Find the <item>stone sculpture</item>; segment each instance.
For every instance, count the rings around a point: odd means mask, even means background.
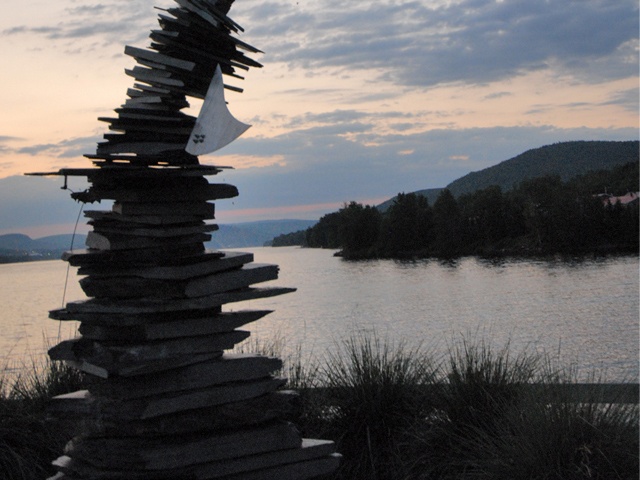
[[[260,52],[232,35],[242,30],[227,14],[234,0],[176,0],[178,7],[165,10],[159,15],[160,30],[152,30],[150,49],[126,47],[125,52],[139,64],[127,72],[136,82],[114,118],[102,118],[113,132],[105,135],[95,154],[85,155],[95,163],[92,168],[64,169],[50,174],[87,177],[91,188],[71,195],[83,203],[112,199],[112,209],[85,211],[92,229],[87,238],[87,249],[69,251],[62,257],[82,274],[81,286],[89,298],[50,312],[51,319],[80,321],[80,337],[57,344],[48,352],[52,359],[65,361],[90,375],[89,389],[53,398],[51,412],[60,418],[71,417],[78,423],[78,434],[68,444],[63,456],[54,461],[56,480],[175,479],[306,479],[333,472],[340,460],[331,441],[303,439],[293,425],[284,420],[295,406],[296,393],[281,389],[287,381],[274,375],[282,366],[281,360],[258,355],[234,354],[227,352],[250,335],[242,327],[267,315],[269,311],[224,309],[227,304],[292,292],[292,288],[252,286],[278,277],[278,266],[254,264],[252,254],[207,250],[204,244],[217,227],[207,222],[215,217],[213,201],[237,196],[235,186],[207,181],[225,168],[199,164],[197,156],[228,144],[249,128],[230,115],[223,97],[224,87],[223,75],[238,78],[236,71],[261,65],[244,54]],[[205,99],[198,119],[183,112],[188,96]]]

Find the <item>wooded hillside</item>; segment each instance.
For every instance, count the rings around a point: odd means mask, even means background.
[[[456,198],[450,190],[444,188],[432,206],[426,197],[412,193],[400,193],[384,214],[374,207],[351,202],[338,211],[324,216],[316,225],[305,232],[304,244],[308,246],[341,249],[343,256],[350,258],[375,258],[450,257],[475,254],[486,255],[579,253],[638,252],[639,208],[638,198],[626,205],[598,196],[606,190],[615,196],[640,191],[638,161],[612,169],[592,172],[564,182],[559,175],[542,177],[524,181],[508,192],[495,185]],[[299,233],[280,239],[290,243]],[[274,246],[279,245],[279,239],[274,239]]]
[[[638,162],[640,145],[638,141],[572,141],[553,144],[529,150],[517,156],[477,172],[472,172],[452,182],[445,187],[456,197],[495,185],[507,192],[517,185],[527,180],[556,174],[561,180],[566,181],[588,172],[611,169],[617,166],[632,162]],[[412,192],[426,197],[432,205],[443,188],[433,188]],[[378,206],[383,212],[391,205],[394,197]]]

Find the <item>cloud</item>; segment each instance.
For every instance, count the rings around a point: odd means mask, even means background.
[[[276,208],[280,206],[329,202],[341,202],[386,196],[390,197],[402,191],[408,192],[428,188],[442,187],[471,171],[477,171],[513,157],[529,149],[562,141],[579,140],[631,140],[637,138],[637,129],[593,129],[585,128],[563,129],[552,126],[474,128],[457,130],[441,129],[405,135],[392,134],[377,136],[375,148],[369,147],[366,141],[332,137],[325,129],[309,129],[305,133],[287,134],[272,138],[240,139],[228,148],[230,153],[240,156],[245,155],[260,156],[262,151],[266,156],[276,152],[283,154],[283,163],[278,166],[232,170],[224,173],[224,180],[237,185],[241,192],[231,205],[225,203],[220,207],[226,210],[252,208],[256,206]],[[226,163],[208,159],[207,163]]]
[[[100,3],[75,6],[62,9],[62,4],[57,16],[51,18],[48,25],[15,25],[0,32],[2,36],[20,36],[34,35],[52,41],[70,40],[75,42],[72,49],[66,50],[68,54],[81,53],[92,50],[91,40],[107,45],[114,44],[120,49],[123,43],[136,43],[145,39],[153,23],[156,13],[147,0],[106,0]],[[160,0],[161,4],[167,6],[174,4],[168,0]],[[78,44],[78,40],[86,40]]]
[[[274,209],[299,205],[332,204],[442,186],[472,170],[479,170],[535,147],[566,140],[626,140],[638,138],[637,129],[560,128],[549,124],[561,121],[557,112],[572,116],[563,125],[582,125],[585,110],[603,111],[605,120],[593,121],[587,125],[603,125],[623,110],[602,106],[613,105],[638,113],[638,91],[628,79],[638,78],[638,4],[629,0],[376,0],[322,0],[236,0],[230,15],[248,30],[240,38],[267,52],[259,59],[265,66],[264,108],[260,102],[251,123],[261,126],[203,162],[234,165],[238,169],[220,174],[240,187],[241,196],[220,206],[232,209]],[[143,45],[150,29],[156,27],[156,14],[148,0],[92,0],[48,4],[60,12],[24,25],[17,21],[1,32],[9,44],[44,45],[52,51],[82,54],[92,50],[102,59],[96,71],[126,44]],[[49,136],[29,141],[0,135],[0,153],[45,158],[49,165],[71,163],[84,154],[94,152],[100,137],[92,131],[60,132],[59,142]],[[626,79],[590,90],[586,84]],[[172,0],[155,0],[155,6],[176,6]],[[556,96],[555,85],[572,94]],[[502,122],[515,127],[487,127]],[[549,111],[549,117],[530,116]],[[0,203],[5,195],[0,184]]]
[[[309,113],[291,118],[287,126],[292,128],[315,123],[323,123],[334,124],[338,123],[342,124],[365,118],[367,116],[364,112],[355,110],[335,110],[335,111],[316,113]]]
[[[609,100],[603,103],[603,105],[619,105],[629,111],[636,113],[639,111],[640,107],[639,97],[638,93],[638,89],[627,89],[629,90],[619,91],[614,93]]]
[[[635,75],[638,69],[638,4],[633,0],[540,0],[509,0],[498,2],[494,0],[424,1],[406,0],[295,2],[288,0],[244,0],[234,3],[230,15],[248,29],[241,37],[265,51],[264,63],[282,62],[293,68],[305,69],[310,76],[315,69],[332,68],[345,74],[352,70],[374,72],[373,80],[386,80],[401,85],[425,87],[452,83],[481,84],[513,77],[524,73],[543,69],[576,76],[585,82],[596,82]],[[52,40],[94,39],[103,42],[138,42],[144,40],[153,26],[155,14],[146,0],[105,0],[101,2],[72,6],[46,24],[34,26],[17,25],[2,31],[3,35],[36,34]],[[159,6],[174,6],[171,0],[160,0]],[[371,92],[364,92],[361,101],[371,101]]]
[[[501,91],[499,92],[492,93],[490,94],[485,96],[483,100],[492,100],[506,97],[514,95],[513,94],[513,93],[505,91]]]
[[[260,137],[241,138],[221,151],[222,155],[246,156],[254,159],[254,165],[258,164],[257,158],[278,158],[280,165],[298,174],[316,164],[322,169],[335,172],[352,171],[369,172],[375,167],[385,171],[389,169],[404,174],[422,169],[425,164],[448,166],[452,169],[450,176],[461,173],[448,159],[459,157],[469,158],[464,168],[483,168],[489,165],[485,161],[499,161],[510,157],[501,158],[507,151],[493,150],[497,145],[512,146],[511,153],[516,154],[527,149],[558,141],[569,140],[609,139],[617,140],[638,138],[635,129],[563,129],[552,126],[528,127],[509,127],[423,130],[417,128],[414,122],[391,123],[392,128],[383,128],[384,120],[406,117],[404,113],[378,115],[354,110],[336,110],[317,114],[306,114],[292,121],[298,128],[270,138]],[[537,109],[546,109],[547,105],[538,105]],[[467,151],[459,151],[461,146],[466,146]],[[571,108],[584,108],[580,104]],[[446,183],[458,177],[448,178]],[[369,191],[368,196],[376,195]]]
[[[386,77],[399,84],[425,86],[456,82],[475,84],[494,81],[541,69],[553,68],[583,77],[583,81],[597,82],[607,78],[622,78],[637,73],[637,58],[630,61],[629,51],[638,43],[638,3],[630,0],[611,1],[555,0],[542,1],[514,0],[499,2],[492,0],[466,0],[454,2],[381,1],[373,2],[355,0],[350,2],[323,2],[298,8],[285,1],[238,2],[233,12],[240,11],[251,28],[246,34],[266,51],[270,61],[279,61],[302,68],[338,67],[347,70],[380,69]]]
[[[40,144],[32,145],[15,150],[16,153],[31,156],[46,155],[58,158],[75,158],[80,157],[86,154],[95,152],[96,148],[96,144],[101,138],[97,136],[83,137],[70,139],[66,139],[56,143]]]
[[[376,136],[376,148],[368,147],[367,139],[342,137],[325,128],[311,128],[303,132],[295,132],[271,138],[242,138],[225,148],[218,157],[201,157],[201,163],[238,166],[235,158],[251,158],[245,168],[224,171],[209,181],[231,183],[238,187],[240,194],[237,198],[215,202],[225,222],[256,220],[247,215],[248,210],[260,209],[259,218],[291,218],[293,210],[299,212],[299,218],[316,219],[325,213],[337,210],[332,207],[352,200],[363,202],[379,199],[378,203],[399,193],[445,186],[452,181],[472,171],[477,171],[513,157],[529,149],[562,141],[577,140],[624,140],[637,139],[637,130],[633,128],[619,129],[562,129],[551,126],[505,127],[450,130],[442,129],[403,135],[396,133]],[[80,206],[69,198],[68,193],[60,190],[63,183],[61,178],[21,177],[0,178],[0,230],[28,226],[66,224],[74,222]],[[75,191],[87,188],[82,178],[69,178],[71,189]],[[297,205],[325,205],[325,211],[298,209]],[[109,209],[104,205],[93,205],[90,209]]]

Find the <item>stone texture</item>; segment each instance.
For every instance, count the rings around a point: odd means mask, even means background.
[[[110,220],[95,220],[88,223],[93,226],[94,232],[108,236],[109,234],[131,236],[148,237],[162,239],[193,235],[201,233],[212,232],[218,230],[218,226],[214,224],[206,224],[203,222],[191,222],[174,225],[149,226],[140,223],[126,222],[121,222]]]
[[[226,184],[210,184],[191,187],[172,184],[164,187],[148,188],[126,188],[119,186],[113,188],[95,187],[90,187],[88,191],[76,194],[72,194],[72,198],[85,202],[93,202],[103,200],[115,200],[119,202],[145,203],[152,202],[160,203],[163,202],[180,202],[186,199],[197,200],[205,202],[211,200],[232,198],[238,196],[238,191],[235,186]]]
[[[140,372],[145,371],[145,366],[157,364],[157,362],[166,363],[173,359],[203,354],[217,354],[222,355],[223,350],[232,348],[238,343],[249,337],[249,332],[243,331],[233,331],[212,335],[166,340],[136,344],[115,344],[107,342],[100,342],[82,338],[64,341],[53,347],[49,351],[50,358],[54,360],[66,360],[91,365],[110,374],[126,375],[132,372]]]
[[[187,202],[183,201],[161,202],[144,202],[142,203],[136,202],[116,201],[112,207],[112,211],[123,216],[138,216],[142,215],[163,216],[193,215],[204,218],[214,218],[215,208],[214,204],[203,202]]]
[[[115,251],[91,249],[83,250],[76,250],[63,253],[62,258],[73,266],[113,266],[113,268],[139,266],[161,266],[192,263],[200,255],[204,253],[205,249],[202,243],[178,244],[171,243],[142,249]]]
[[[272,312],[268,310],[256,311],[241,311],[213,313],[207,316],[198,316],[192,319],[187,315],[181,315],[174,320],[152,322],[147,318],[133,318],[123,321],[118,317],[105,315],[84,319],[78,330],[84,338],[96,340],[137,341],[149,341],[173,338],[201,336],[231,331],[259,319]]]
[[[201,388],[233,382],[243,382],[265,378],[282,368],[282,360],[275,358],[245,354],[224,354],[223,356],[212,360],[149,375],[130,377],[115,377],[106,381],[97,381],[89,387],[91,393],[97,395],[114,399],[127,399],[144,397]]]
[[[84,212],[84,216],[90,219],[92,225],[102,224],[107,225],[116,223],[123,226],[131,225],[136,226],[171,226],[189,224],[196,224],[204,220],[213,219],[215,215],[196,215],[186,212],[181,215],[123,215],[110,211],[88,210]]]
[[[280,390],[243,400],[217,405],[208,405],[202,408],[186,410],[159,417],[141,418],[141,413],[122,409],[109,409],[102,399],[92,396],[88,390],[84,390],[54,397],[52,401],[49,410],[53,418],[68,425],[73,425],[77,432],[92,436],[127,437],[137,436],[141,437],[156,436],[179,435],[192,433],[218,431],[228,431],[269,422],[276,419],[293,420],[297,417],[300,406],[300,400],[296,392],[285,390]]]
[[[109,299],[92,299],[85,301],[68,302],[65,310],[71,314],[81,313],[100,314],[127,314],[134,315],[138,314],[174,312],[188,310],[208,309],[230,303],[276,296],[296,291],[292,288],[276,287],[265,287],[263,288],[247,288],[239,290],[195,298],[183,299],[171,299],[167,301],[151,298],[115,300]]]
[[[129,264],[120,266],[111,264],[86,266],[79,269],[78,273],[82,275],[90,275],[96,277],[133,276],[150,279],[171,280],[182,280],[199,277],[240,267],[254,261],[253,254],[242,252],[220,252],[209,250],[191,261],[185,258],[185,263],[178,264],[130,268]]]
[[[291,468],[286,466],[294,463],[310,461],[330,457],[334,450],[332,442],[320,440],[303,439],[301,448],[271,451],[264,453],[219,461],[203,463],[181,468],[161,471],[142,471],[108,470],[99,469],[87,463],[73,459],[67,455],[59,458],[52,464],[61,472],[89,477],[95,480],[118,480],[124,478],[131,480],[159,480],[169,475],[179,479],[182,475],[195,480],[208,480],[225,478],[230,475],[246,474],[253,475],[262,470],[277,467]]]
[[[250,429],[242,429],[228,433],[184,436],[177,439],[166,439],[162,437],[142,438],[79,438],[72,440],[65,450],[65,454],[73,459],[77,458],[96,467],[106,469],[121,469],[126,471],[169,470],[209,462],[225,460],[273,451],[298,448],[302,445],[302,440],[298,432],[291,424],[279,422],[273,425]]]
[[[197,244],[211,240],[211,235],[198,233],[169,237],[155,237],[126,235],[122,233],[99,233],[95,231],[90,231],[87,236],[86,241],[86,246],[91,249],[113,251],[139,249],[159,247],[166,245],[173,246],[187,244]]]
[[[139,298],[143,297],[152,298],[187,298],[200,297],[245,288],[253,284],[278,279],[278,267],[273,265],[249,264],[237,269],[216,273],[181,281],[173,279],[169,280],[151,279],[136,276],[120,277],[116,280],[112,277],[98,277],[90,276],[81,280],[80,284],[86,295],[98,298]]]
[[[266,316],[270,310],[229,310],[227,304],[291,293],[295,288],[253,286],[278,279],[278,266],[254,264],[252,253],[206,250],[204,244],[216,229],[212,200],[233,198],[239,193],[235,186],[206,179],[228,168],[200,165],[197,156],[236,138],[247,126],[233,118],[224,100],[224,89],[241,90],[221,80],[240,77],[234,71],[262,65],[246,56],[260,51],[233,36],[242,29],[226,15],[234,0],[175,0],[179,7],[162,10],[159,30],[152,30],[150,50],[127,46],[125,52],[139,64],[125,72],[136,80],[115,116],[99,118],[110,126],[95,154],[85,155],[95,163],[95,169],[61,169],[56,175],[87,177],[91,187],[70,197],[85,203],[113,199],[112,210],[90,210],[85,213],[91,227],[84,250],[65,252],[63,259],[77,268],[87,300],[70,302],[48,314],[54,320],[80,322],[80,338],[64,341],[49,350],[50,358],[63,361],[89,374],[88,389],[54,397],[48,413],[75,435],[54,465],[58,472],[52,480],[199,480],[304,479],[326,474],[336,468],[339,458],[331,441],[304,440],[290,421],[300,412],[300,399],[294,392],[283,390],[286,380],[277,376],[282,367],[281,359],[228,352],[250,335],[239,328]],[[187,96],[206,99],[197,118],[181,111],[189,106]]]

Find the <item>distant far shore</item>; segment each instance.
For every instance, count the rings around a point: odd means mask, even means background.
[[[0,254],[0,264],[22,263],[42,261],[53,260],[60,260],[63,250],[46,253],[35,253],[37,254],[29,253],[7,254]]]

